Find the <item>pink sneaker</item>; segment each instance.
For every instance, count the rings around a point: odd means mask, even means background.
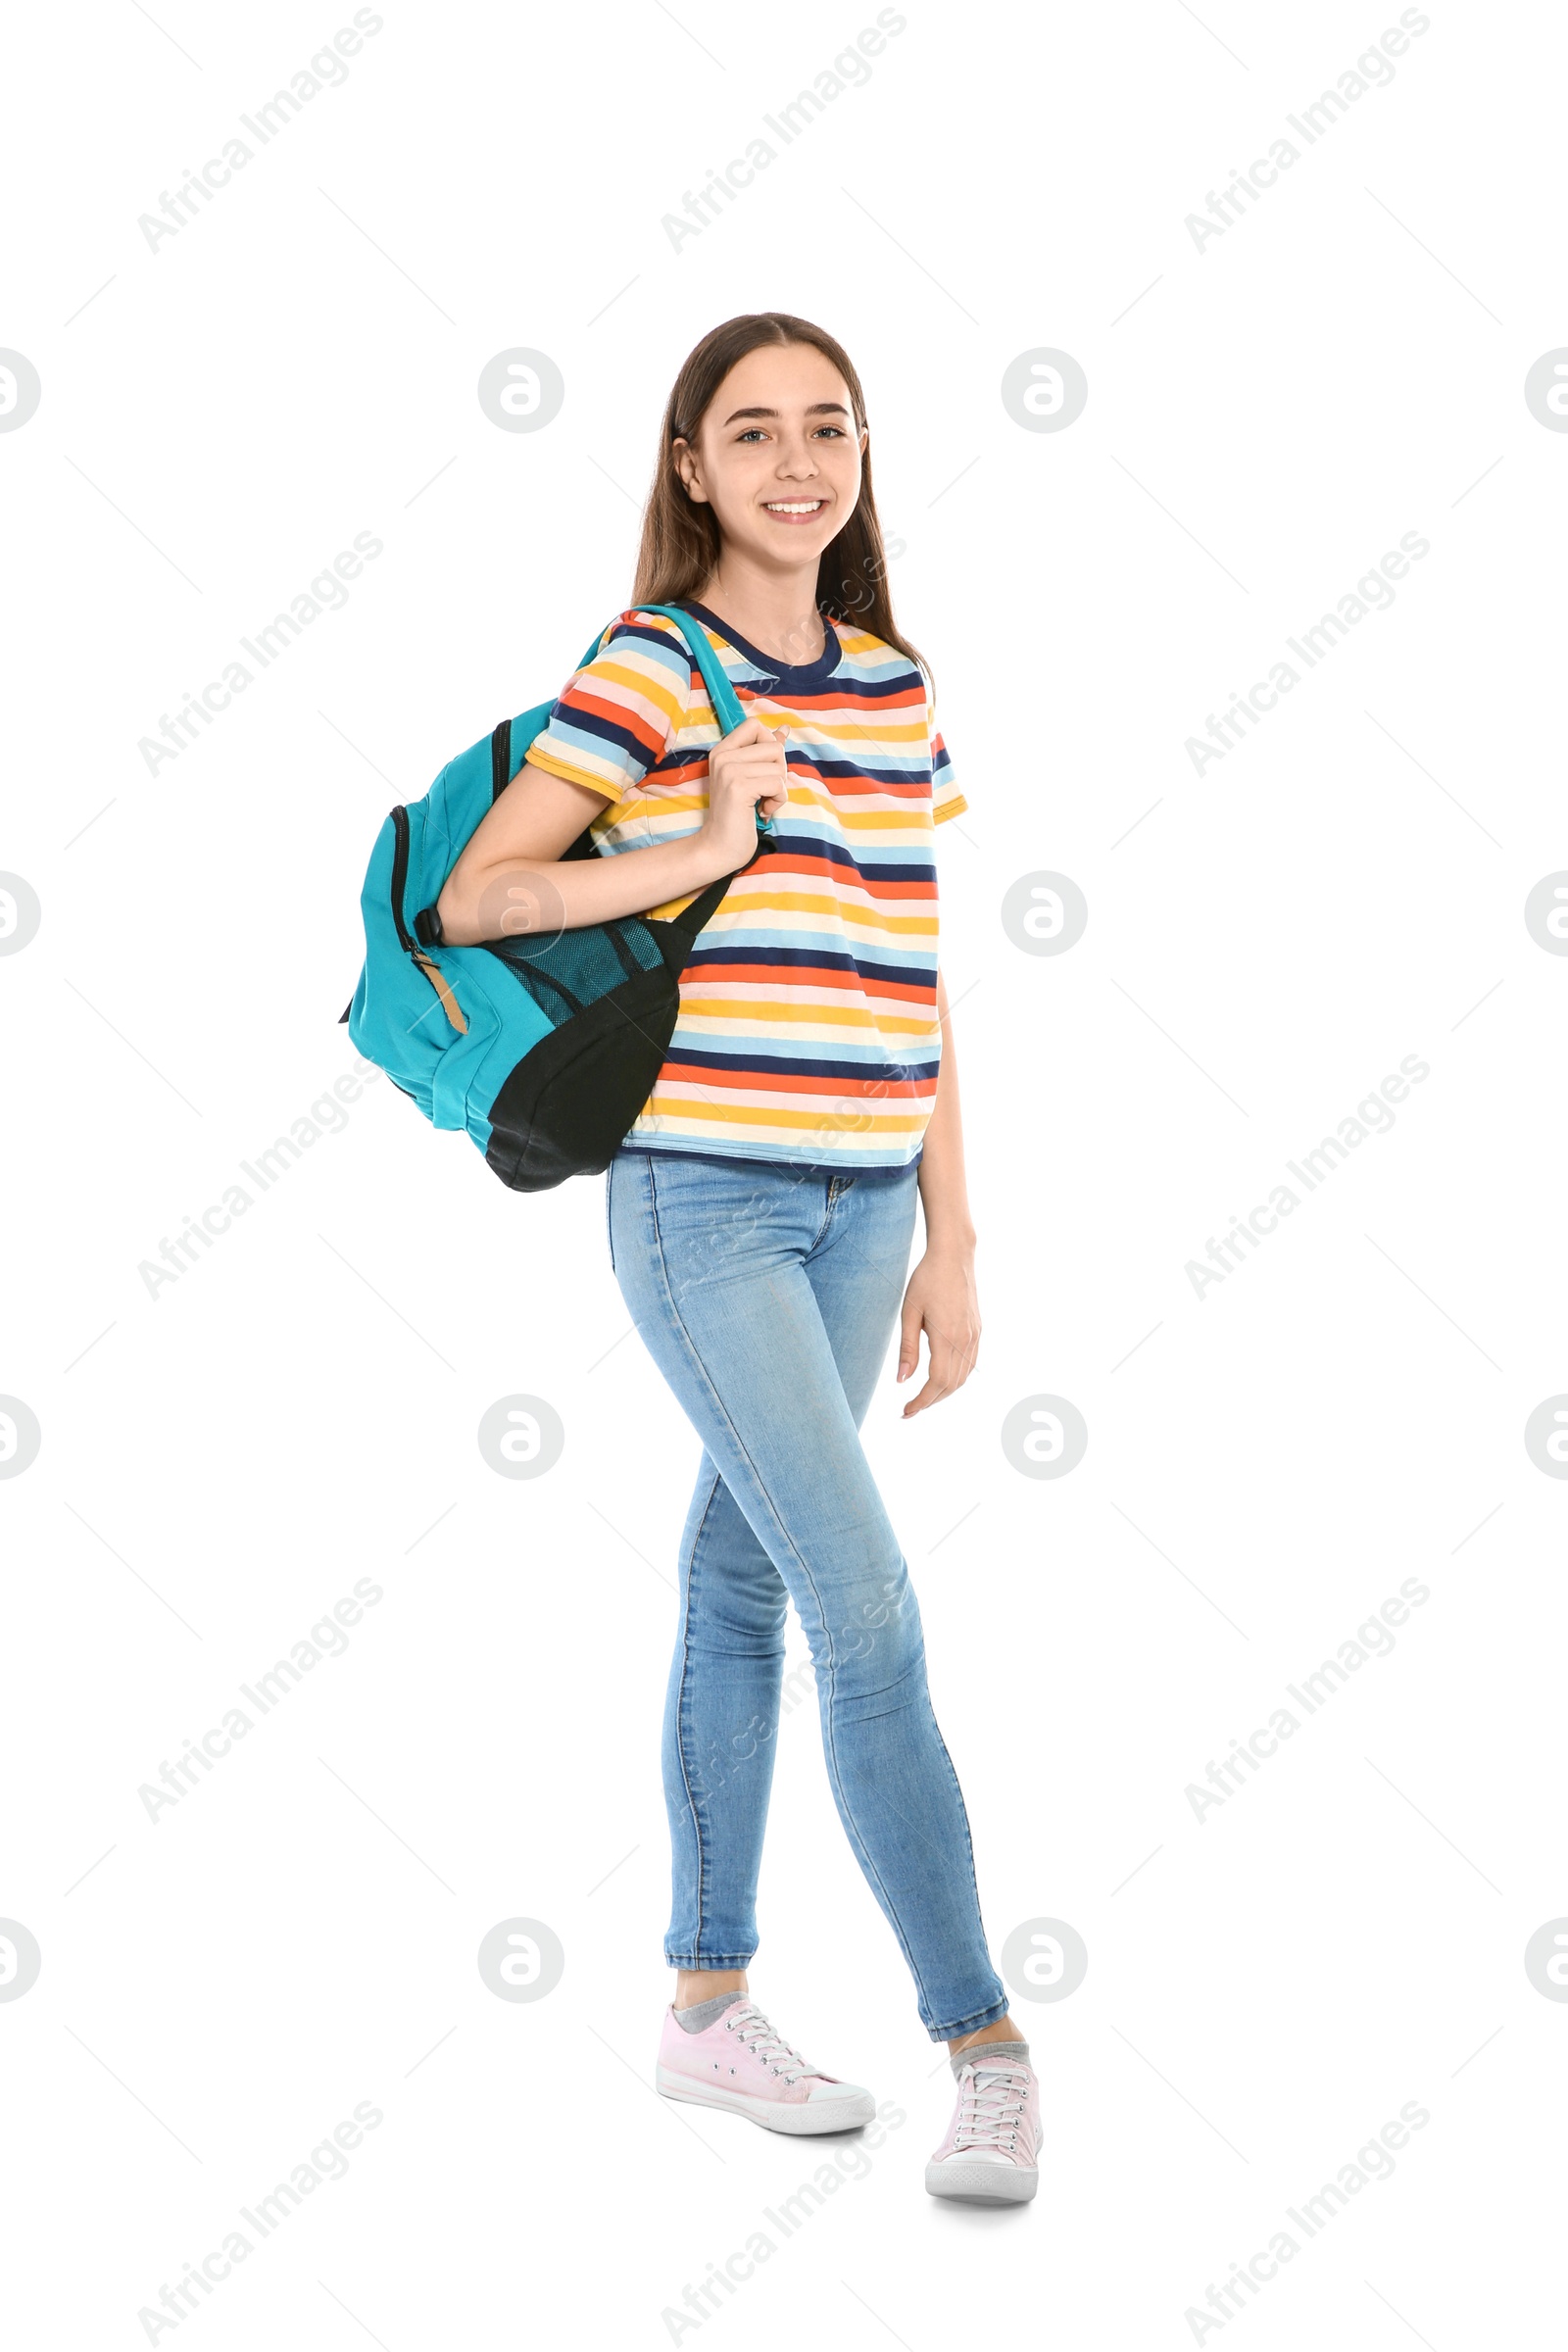
[[[783,2038],[751,1999],[742,1995],[703,2032],[689,2034],[676,2020],[672,2006],[666,2010],[657,2073],[657,2088],[663,2097],[742,2114],[765,2129],[792,2134],[814,2134],[844,2131],[872,2122],[876,2103],[867,2091],[820,2073]]]
[[[1038,2187],[1037,2158],[1042,2135],[1038,2080],[1028,2063],[1008,2057],[988,2064],[981,2044],[958,2072],[956,2111],[946,2137],[926,2167],[926,2187],[935,2195],[993,2204],[1033,2199]]]

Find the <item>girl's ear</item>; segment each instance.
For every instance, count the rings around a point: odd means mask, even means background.
[[[685,439],[677,439],[672,445],[676,468],[689,497],[696,503],[708,503],[707,494],[700,482],[697,456]]]

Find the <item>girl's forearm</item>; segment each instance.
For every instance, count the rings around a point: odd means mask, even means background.
[[[456,947],[513,935],[524,937],[596,924],[654,907],[702,890],[717,876],[712,848],[704,828],[674,841],[604,857],[560,860],[514,858],[465,873],[461,859],[436,905],[445,940]]]
[[[937,1008],[944,1032],[935,1106],[925,1132],[918,1179],[928,1249],[972,1252],[976,1239],[967,1197],[956,1061],[944,979],[939,969],[937,984]]]

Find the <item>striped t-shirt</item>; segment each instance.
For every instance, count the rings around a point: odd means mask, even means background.
[[[932,826],[966,808],[934,719],[925,676],[906,655],[856,625],[827,618],[824,655],[811,664],[782,665],[748,644],[703,606],[682,604],[706,632],[745,710],[785,735],[789,798],[772,818],[775,842],[737,877],[698,939],[681,977],[678,1021],[652,1095],[624,1141],[633,1148],[844,1168],[901,1168],[917,1158],[935,1099],[942,1040],[935,1003],[939,918]],[[627,611],[608,628],[591,662],[573,676],[527,754],[531,762],[610,800],[590,828],[601,855],[655,845],[694,832],[707,809],[708,754],[720,735],[698,666],[667,618]],[[646,910],[667,919],[700,893]]]

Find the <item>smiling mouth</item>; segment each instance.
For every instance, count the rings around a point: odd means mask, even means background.
[[[809,516],[820,511],[826,502],[822,499],[775,502],[764,502],[764,510],[772,514],[793,518]]]

